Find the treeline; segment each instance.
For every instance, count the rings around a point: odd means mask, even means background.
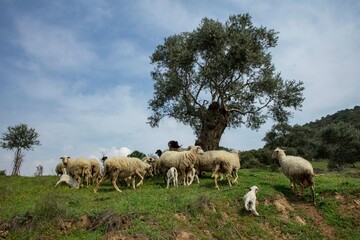
[[[356,106],[352,109],[348,109],[339,111],[333,115],[329,115],[313,122],[308,123],[301,126],[297,125],[292,126],[285,123],[274,125],[269,132],[267,132],[263,140],[265,143],[264,149],[270,150],[279,147],[286,149],[289,155],[298,155],[310,160],[323,159],[330,159],[329,168],[341,168],[345,163],[352,164],[360,160],[360,107]]]

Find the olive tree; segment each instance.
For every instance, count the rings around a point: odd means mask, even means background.
[[[224,24],[216,20],[204,18],[198,28],[190,32],[185,32],[165,38],[164,43],[157,46],[151,57],[151,64],[155,66],[151,74],[154,84],[154,96],[149,102],[149,107],[152,111],[152,115],[148,118],[150,126],[157,127],[161,119],[165,117],[175,118],[179,122],[190,126],[194,131],[197,137],[196,143],[206,150],[218,149],[221,137],[227,127],[237,128],[243,125],[252,129],[257,129],[270,118],[280,122],[286,122],[291,115],[289,108],[299,109],[302,105],[304,88],[302,81],[288,80],[282,79],[280,73],[276,72],[269,49],[277,45],[278,33],[271,29],[254,26],[249,14],[231,16]]]
[[[38,140],[39,134],[32,128],[28,128],[27,124],[19,124],[17,125],[8,127],[8,131],[3,134],[1,140],[1,147],[8,150],[14,151],[15,154],[13,162],[13,166],[12,175],[20,175],[20,168],[23,161],[24,154],[23,151],[26,150],[33,150],[33,146],[40,145],[40,141]]]

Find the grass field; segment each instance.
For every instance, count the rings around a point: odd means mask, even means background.
[[[53,188],[59,177],[54,176],[32,177],[18,177],[0,176],[0,238],[11,239],[360,239],[360,171],[359,168],[340,173],[319,174],[316,178],[316,206],[312,206],[310,190],[306,189],[304,199],[300,199],[289,189],[289,181],[282,173],[255,169],[240,169],[239,174],[239,183],[230,188],[225,180],[219,182],[220,190],[214,189],[213,179],[208,175],[202,176],[200,184],[175,188],[165,189],[163,181],[160,177],[148,179],[136,190],[121,185],[122,193],[116,192],[108,181],[104,183],[97,194],[93,193],[93,187],[76,190],[63,185]],[[251,185],[257,185],[261,191],[257,194],[258,202],[257,209],[261,217],[255,217],[244,210],[242,197]],[[316,162],[314,168],[327,169],[323,162]]]

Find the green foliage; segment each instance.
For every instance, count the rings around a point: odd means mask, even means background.
[[[133,157],[141,159],[147,156],[146,155],[146,154],[143,153],[136,150],[134,151],[130,154],[129,153],[128,157]]]
[[[1,139],[1,147],[5,149],[12,150],[16,149],[33,150],[33,146],[40,145],[40,141],[38,140],[39,134],[32,128],[27,128],[29,127],[25,124],[19,124],[12,127],[8,127],[8,132],[3,133],[3,135]]]
[[[278,36],[274,30],[263,27],[257,27],[253,25],[250,14],[231,15],[225,24],[215,20],[204,18],[198,28],[191,32],[176,34],[166,38],[163,44],[157,46],[150,59],[155,68],[151,73],[154,83],[154,97],[148,102],[153,113],[148,119],[151,126],[156,128],[163,117],[171,117],[193,128],[197,136],[204,134],[217,126],[222,125],[216,134],[207,136],[207,141],[211,141],[214,136],[221,135],[226,127],[239,127],[244,124],[251,129],[258,129],[269,117],[281,122],[286,122],[291,114],[287,108],[301,109],[304,88],[302,81],[283,80],[279,73],[275,72],[270,49],[276,47]]]
[[[343,110],[331,115],[324,117],[320,120],[306,124],[302,126],[296,125],[292,126],[283,123],[274,125],[271,130],[267,132],[263,140],[266,142],[265,147],[272,150],[277,147],[282,147],[286,149],[288,155],[299,155],[309,160],[320,159],[330,159],[329,165],[329,169],[334,170],[340,170],[342,165],[345,163],[353,164],[360,160],[360,130],[358,120],[359,115],[360,117],[360,107],[356,106],[352,109]]]
[[[34,145],[40,145],[40,141],[38,140],[39,134],[32,128],[28,128],[27,124],[19,124],[13,127],[8,127],[8,132],[3,133],[0,143],[1,147],[8,150],[15,150],[15,157],[13,163],[14,163],[13,170],[11,175],[20,175],[20,167],[22,163],[24,155],[22,150],[33,150]]]

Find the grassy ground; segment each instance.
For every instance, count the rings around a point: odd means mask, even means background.
[[[255,169],[240,169],[239,174],[239,183],[230,188],[224,180],[220,182],[220,191],[214,189],[213,179],[207,175],[200,179],[200,183],[185,187],[165,189],[162,178],[147,179],[136,191],[121,185],[122,193],[116,192],[108,181],[104,183],[97,194],[93,193],[93,187],[77,190],[71,189],[64,185],[53,188],[58,178],[54,176],[34,177],[16,177],[0,176],[0,238],[15,239],[114,239],[165,239],[316,239],[360,239],[360,172],[358,168],[341,173],[320,174],[316,178],[317,206],[312,206],[310,191],[306,189],[304,199],[299,199],[289,188],[289,182],[281,173]],[[253,184],[260,188],[257,207],[260,217],[255,217],[244,210],[242,197]],[[315,162],[314,168],[324,169],[324,162]]]

